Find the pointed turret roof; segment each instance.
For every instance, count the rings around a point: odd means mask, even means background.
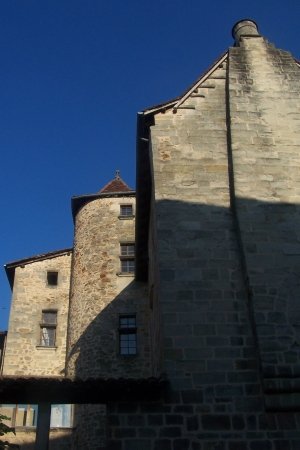
[[[72,197],[72,208],[73,220],[80,208],[89,202],[99,198],[106,197],[130,197],[135,196],[135,191],[131,188],[124,182],[120,176],[120,171],[116,169],[115,177],[101,189],[101,190],[94,194],[87,194],[79,196]]]
[[[133,190],[124,182],[120,176],[120,171],[116,169],[115,178],[105,185],[99,192],[100,193],[115,193],[128,192],[132,192]]]

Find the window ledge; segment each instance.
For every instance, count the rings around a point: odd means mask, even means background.
[[[37,344],[36,349],[40,350],[41,349],[52,350],[56,350],[57,348],[57,346],[46,346],[38,345]]]
[[[135,215],[128,216],[124,216],[120,215],[117,217],[121,220],[131,220],[135,218]]]
[[[134,272],[117,272],[116,275],[120,277],[133,277],[135,276]]]

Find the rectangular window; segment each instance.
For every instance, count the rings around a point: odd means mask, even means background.
[[[135,245],[133,244],[121,244],[121,256],[133,256],[134,258],[135,250]]]
[[[38,405],[20,404],[0,404],[0,414],[4,415],[10,419],[4,421],[5,424],[11,427],[36,427],[37,423],[38,409]],[[73,417],[72,409],[73,409],[71,404],[51,404],[51,417],[50,428],[61,428],[72,427]]]
[[[134,243],[123,243],[125,244],[120,244],[120,257],[121,273],[134,273],[135,269],[135,247]]]
[[[58,272],[56,271],[48,271],[47,274],[47,282],[49,286],[56,286],[58,283]]]
[[[72,405],[70,404],[52,404],[51,407],[51,416],[50,427],[54,427],[56,428],[63,427],[63,428],[72,426]]]
[[[129,204],[130,205],[120,205],[120,216],[123,217],[129,217],[133,216],[133,206]]]
[[[0,404],[0,414],[1,414],[9,418],[3,422],[10,427],[35,427],[37,420],[37,405],[15,404]]]
[[[49,310],[45,310],[43,311],[42,312],[42,323],[40,324],[41,332],[40,345],[44,347],[54,347],[55,345],[56,332],[57,318],[57,311]]]
[[[137,355],[137,334],[136,321],[136,317],[133,313],[133,315],[123,315],[119,317],[119,335],[120,355]]]

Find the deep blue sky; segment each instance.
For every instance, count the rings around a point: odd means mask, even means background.
[[[5,0],[0,5],[0,53],[1,75],[0,98],[1,197],[0,264],[37,254],[72,246],[73,227],[70,209],[70,198],[74,195],[96,192],[114,176],[115,169],[120,169],[122,177],[134,188],[135,182],[135,159],[136,113],[147,107],[170,99],[180,94],[225,50],[232,44],[231,29],[233,24],[241,18],[250,17],[257,21],[261,33],[277,46],[291,51],[295,57],[300,58],[299,24],[300,20],[300,3],[296,0],[254,0],[250,2],[215,0],[211,2],[195,0],[46,0]],[[0,280],[0,329],[6,329],[11,295],[5,273],[1,269]]]

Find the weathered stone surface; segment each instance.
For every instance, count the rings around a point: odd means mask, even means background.
[[[46,376],[52,375],[63,376],[65,367],[66,344],[71,264],[71,253],[69,253],[35,261],[16,267],[11,310],[3,371],[3,375],[23,375]],[[57,321],[55,343],[55,347],[41,347],[41,334],[42,310],[57,310]],[[47,271],[58,271],[58,284],[52,287],[47,284]]]
[[[69,327],[67,361],[67,375],[81,378],[96,377],[146,377],[150,375],[150,354],[148,328],[147,321],[148,307],[146,286],[141,283],[134,283],[134,274],[122,276],[120,266],[120,243],[135,243],[135,219],[123,220],[119,218],[121,204],[131,204],[134,208],[135,198],[133,194],[125,196],[102,197],[89,202],[77,213],[75,227],[74,254],[70,298]],[[136,314],[137,326],[137,336],[138,354],[131,356],[121,356],[119,349],[119,318],[120,314]]]

